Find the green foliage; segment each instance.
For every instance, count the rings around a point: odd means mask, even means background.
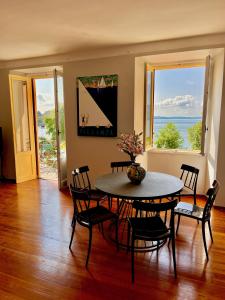
[[[46,129],[47,134],[51,137],[52,140],[56,140],[56,134],[55,117],[54,110],[53,110],[49,112],[48,116],[46,116],[44,117],[44,121]]]
[[[39,140],[39,145],[40,157],[41,161],[45,163],[47,165],[51,165],[52,163],[52,159],[56,157],[56,145],[55,141],[51,140],[48,139],[44,137],[40,137]]]
[[[198,122],[192,126],[193,127],[188,128],[188,138],[190,145],[191,143],[192,150],[200,150],[201,148],[201,138],[202,126],[202,122],[200,121]]]
[[[176,149],[181,148],[183,143],[183,139],[175,124],[171,122],[172,123],[167,123],[167,125],[159,130],[155,143],[157,147],[157,148],[172,149]]]
[[[55,141],[56,139],[56,133],[55,116],[55,111],[53,110],[46,112],[44,116],[44,122],[46,129],[47,134],[49,135],[51,139]],[[59,108],[59,116],[60,120],[59,125],[60,128],[59,129],[61,133],[61,140],[65,141],[65,135],[64,118],[64,112],[62,104]]]

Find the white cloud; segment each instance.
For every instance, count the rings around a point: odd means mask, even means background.
[[[192,107],[195,99],[192,95],[184,95],[182,96],[176,96],[173,98],[167,98],[162,100],[155,104],[159,108],[182,107]]]
[[[41,112],[42,113],[43,113],[54,108],[54,100],[52,96],[52,95],[46,93],[42,93],[37,95],[37,110]]]

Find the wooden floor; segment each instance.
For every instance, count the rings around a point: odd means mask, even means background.
[[[0,299],[26,299],[30,300],[43,299],[145,299],[225,299],[225,211],[213,209],[212,224],[215,242],[211,245],[207,229],[207,241],[210,248],[209,252],[210,260],[206,263],[201,236],[201,228],[196,221],[182,219],[176,242],[177,250],[177,264],[178,278],[174,279],[171,254],[167,245],[160,249],[158,259],[156,253],[137,254],[135,258],[136,281],[134,285],[131,284],[130,267],[130,256],[124,251],[116,251],[115,245],[106,238],[104,240],[97,227],[93,235],[93,246],[88,270],[85,269],[85,263],[88,237],[87,230],[77,225],[73,245],[73,254],[69,251],[68,247],[71,231],[72,202],[68,194],[59,192],[55,183],[44,180],[36,180],[25,183],[19,184],[0,184]]]

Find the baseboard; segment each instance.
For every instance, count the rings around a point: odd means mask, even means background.
[[[15,179],[11,179],[3,177],[0,178],[0,183],[9,183],[16,184],[16,180]]]

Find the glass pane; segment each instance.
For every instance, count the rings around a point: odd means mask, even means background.
[[[26,152],[31,150],[30,138],[29,125],[28,104],[27,93],[27,85],[26,81],[23,81],[13,80],[13,94],[14,116],[15,129],[16,143],[16,151],[19,152]]]
[[[59,137],[60,157],[60,179],[61,181],[65,180],[67,176],[66,171],[66,148],[65,129],[65,121],[64,106],[64,102],[63,83],[63,77],[59,75],[57,75],[57,82],[58,102],[58,119],[59,123],[58,124],[60,133],[58,137]]]
[[[36,79],[35,82],[36,100],[38,120],[38,132],[39,154],[39,174],[40,178],[57,180],[57,152],[56,135],[55,112],[54,89],[54,82],[53,78],[44,78],[40,79]]]
[[[197,150],[199,151],[201,147],[201,131],[202,121],[203,99],[204,89],[205,67],[200,67],[180,68],[172,69],[156,70],[155,73],[154,108],[154,135],[153,140],[154,144],[157,148],[174,149]]]

